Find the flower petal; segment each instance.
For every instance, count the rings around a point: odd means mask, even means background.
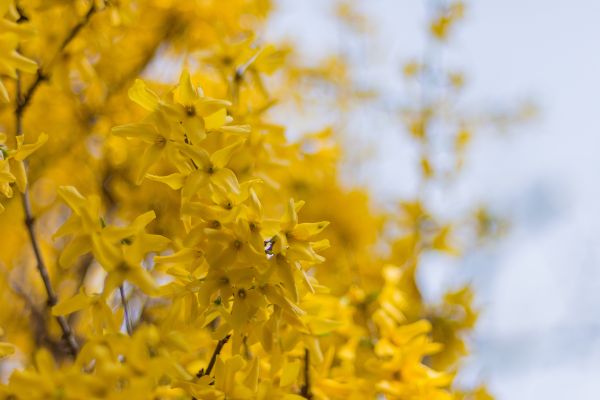
[[[191,80],[190,74],[188,70],[184,69],[181,74],[179,84],[175,90],[175,100],[180,103],[184,105],[189,106],[193,105],[194,101],[199,97],[197,92]]]
[[[244,140],[239,140],[230,145],[229,145],[214,152],[210,157],[211,162],[215,168],[224,168],[229,162],[233,155],[238,149],[243,142],[244,144]]]
[[[41,133],[35,143],[27,144],[22,144],[22,140],[23,136],[19,136],[18,141],[20,138],[19,148],[15,153],[13,157],[18,161],[22,161],[30,155],[36,150],[44,144],[48,139],[48,135],[45,133]]]
[[[95,297],[86,295],[81,289],[80,292],[68,299],[61,301],[52,308],[52,315],[56,316],[61,315],[67,315],[83,309],[87,307],[94,302]]]
[[[178,173],[174,173],[166,176],[161,176],[149,174],[146,174],[146,178],[150,180],[166,184],[172,189],[177,190],[184,186],[185,179],[185,175]]]
[[[131,124],[127,124],[114,127],[111,132],[118,136],[129,138],[138,138],[146,142],[151,144],[155,143],[158,133],[154,125],[149,123],[133,123]]]
[[[91,250],[91,244],[87,236],[79,236],[72,239],[64,248],[59,258],[59,265],[64,268],[68,268],[73,266],[78,258]]]
[[[138,185],[141,183],[149,168],[160,159],[164,146],[158,144],[154,144],[146,148],[146,149],[141,158],[139,165],[139,170],[137,175],[136,182]]]
[[[153,91],[149,89],[143,81],[139,79],[136,79],[134,85],[129,89],[128,94],[130,99],[135,102],[142,107],[149,111],[155,111],[158,107],[159,101],[159,97]]]

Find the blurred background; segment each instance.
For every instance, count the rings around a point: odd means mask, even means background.
[[[507,223],[508,229],[497,241],[477,247],[456,258],[426,256],[420,279],[425,296],[433,302],[447,289],[471,281],[482,313],[471,343],[473,354],[458,379],[468,386],[483,380],[498,399],[593,399],[600,390],[600,274],[599,269],[600,229],[597,175],[600,145],[597,97],[600,92],[600,54],[595,43],[599,33],[600,3],[595,1],[553,2],[538,0],[517,0],[465,2],[464,15],[443,44],[432,40],[427,28],[432,14],[444,1],[380,0],[345,2],[326,0],[279,0],[265,36],[269,40],[293,42],[306,62],[325,62],[334,55],[349,62],[352,84],[367,98],[376,91],[376,99],[338,110],[323,106],[322,100],[331,94],[317,93],[314,107],[303,110],[310,117],[285,122],[296,132],[319,128],[323,123],[344,126],[345,180],[349,186],[365,186],[376,195],[381,207],[388,207],[420,191],[415,165],[419,164],[419,150],[405,133],[397,113],[407,104],[421,101],[448,89],[436,84],[436,70],[461,70],[465,87],[451,102],[457,112],[469,112],[479,124],[463,159],[465,168],[456,176],[426,193],[442,212],[452,214],[477,204],[484,204]],[[402,78],[411,62],[431,64],[430,79],[421,80],[416,90]]]

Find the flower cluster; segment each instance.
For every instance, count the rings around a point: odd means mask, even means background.
[[[16,148],[10,148],[7,144],[7,135],[0,132],[0,192],[4,197],[8,199],[12,198],[14,193],[12,184],[16,185],[19,191],[24,192],[27,185],[27,175],[25,169],[24,160],[47,141],[48,137],[46,134],[40,134],[36,142],[29,144],[24,144],[24,135],[16,136]],[[5,210],[0,202],[0,213]]]

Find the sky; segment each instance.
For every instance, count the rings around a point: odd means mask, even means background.
[[[596,399],[600,389],[600,209],[598,175],[600,168],[600,53],[598,49],[600,2],[591,0],[556,1],[540,0],[468,0],[466,17],[444,54],[444,64],[461,66],[466,72],[468,88],[464,102],[467,107],[486,109],[511,108],[524,101],[534,101],[540,113],[533,121],[500,134],[489,134],[475,140],[468,155],[463,176],[443,198],[453,207],[482,201],[511,221],[511,229],[503,239],[456,262],[434,257],[425,260],[422,284],[432,296],[446,287],[462,282],[474,283],[482,317],[473,338],[473,354],[459,380],[466,384],[485,381],[498,399]],[[281,0],[264,36],[272,39],[286,38],[296,42],[302,55],[316,59],[343,48],[364,81],[392,94],[401,62],[423,53],[426,1],[409,0],[366,0],[357,2],[372,24],[376,37],[367,43],[339,31],[331,17],[332,0]],[[378,133],[357,139],[376,155],[355,175],[380,199],[394,199],[407,194],[413,184],[407,164],[411,154],[390,124],[389,110],[371,110],[358,121]]]

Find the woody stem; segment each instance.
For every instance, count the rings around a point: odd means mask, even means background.
[[[24,221],[27,229],[31,245],[37,264],[37,268],[44,285],[47,296],[47,303],[48,307],[52,307],[57,303],[58,299],[55,291],[52,285],[46,264],[41,253],[39,242],[36,235],[35,226],[35,219],[32,213],[28,187],[26,187],[22,194],[22,203],[25,217]],[[23,95],[22,88],[21,74],[17,71],[16,88],[15,127],[15,137],[23,135],[23,115],[33,96],[42,82],[48,78],[47,73],[40,67],[34,81]],[[79,346],[72,330],[67,320],[64,316],[56,316],[56,319],[62,331],[64,339],[72,356],[75,357],[79,349]],[[58,54],[60,54],[88,22],[90,18],[96,10],[93,2],[89,10],[81,21],[73,27],[61,44]],[[27,18],[19,7],[18,10],[21,15],[18,22],[27,22]]]

